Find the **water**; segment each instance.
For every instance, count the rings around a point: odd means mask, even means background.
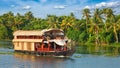
[[[2,47],[0,47],[0,52],[3,52],[1,53],[0,54],[0,68],[120,68],[120,55],[119,48],[107,47],[95,47],[81,46],[76,48],[78,48],[78,49],[76,53],[72,56],[68,58],[58,57],[51,57],[39,56],[23,54],[14,53],[14,50],[10,48]]]

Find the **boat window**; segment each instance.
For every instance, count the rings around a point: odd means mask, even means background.
[[[44,45],[44,48],[48,48],[48,44],[46,42]]]
[[[41,48],[42,44],[43,43],[37,42],[35,44],[36,48]]]
[[[42,39],[42,36],[17,36],[17,39]]]

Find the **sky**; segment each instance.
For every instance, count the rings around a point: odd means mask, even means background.
[[[101,8],[108,7],[112,8],[115,14],[120,14],[120,0],[0,0],[0,15],[1,15],[10,11],[11,11],[15,14],[20,13],[20,14],[24,14],[29,11],[31,11],[35,17],[42,18],[46,18],[48,14],[49,15],[55,15],[59,16],[64,15],[69,15],[72,11],[76,17],[77,18],[81,18],[82,15],[82,11],[84,8],[88,8],[92,11],[94,11],[95,8]]]

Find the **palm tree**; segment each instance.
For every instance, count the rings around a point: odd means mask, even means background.
[[[99,39],[99,35],[100,29],[99,25],[94,21],[97,21],[93,19],[95,18],[91,19],[91,24],[90,24],[88,29],[89,33],[89,40],[87,41],[95,41],[96,44],[100,43]]]
[[[58,17],[55,15],[49,15],[48,14],[47,19],[49,26],[48,28],[59,28],[59,26]]]
[[[95,9],[93,16],[90,20],[89,18],[90,23],[86,25],[88,25],[87,28],[89,29],[87,29],[89,33],[89,37],[88,42],[93,41],[97,44],[100,44],[100,34],[99,34],[101,31],[101,29],[103,25],[103,23],[101,15],[102,14],[101,10],[97,9]]]
[[[14,19],[14,15],[11,11],[5,14],[3,14],[2,19],[3,23],[6,27],[11,28],[13,24]]]
[[[31,11],[28,12],[24,14],[26,15],[24,15],[26,20],[30,20],[34,19],[34,17]]]
[[[9,36],[7,36],[7,39],[11,39],[13,37],[12,34],[12,30],[11,29],[14,23],[13,24],[14,20],[14,15],[11,11],[7,13],[6,13],[1,16],[1,21],[2,23],[6,28],[8,32],[5,33],[8,33]]]
[[[64,16],[64,17],[60,25],[61,25],[61,29],[63,29],[66,33],[67,31],[67,29],[72,28],[74,27],[76,19],[75,18],[73,14],[72,16],[72,12],[70,16]]]
[[[86,21],[85,25],[86,23],[86,32],[88,27],[87,25],[90,21],[90,16],[91,18],[90,13],[90,9],[86,8],[83,10],[83,17],[85,17]]]
[[[110,25],[108,29],[111,31],[111,29],[114,34],[116,44],[117,43],[119,42],[118,39],[118,35],[117,31],[120,25],[118,21],[120,20],[117,20],[114,14],[113,13],[112,9],[108,8],[104,8],[106,9],[103,9],[103,11],[106,16],[106,24],[108,21]]]
[[[64,17],[60,25],[61,26],[61,30],[62,28],[66,33],[67,30],[70,26],[69,17],[68,16],[64,16]]]
[[[17,14],[14,18],[14,24],[13,28],[15,29],[12,30],[18,30],[19,28],[19,30],[23,27],[19,26],[25,23],[23,21],[25,20],[23,18],[25,17],[21,16],[18,12]]]
[[[97,9],[96,8],[93,16],[93,22],[90,22],[95,24],[93,24],[94,26],[95,39],[96,44],[100,43],[100,34],[99,36],[100,31],[101,27],[102,29],[103,23],[101,15],[102,14],[101,10]]]
[[[0,24],[0,39],[8,39],[8,35],[9,36],[7,28],[2,24]]]

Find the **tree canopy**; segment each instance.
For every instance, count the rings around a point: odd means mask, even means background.
[[[48,15],[46,19],[38,18],[34,17],[31,11],[28,12],[23,15],[22,15],[18,13],[15,16],[11,11],[0,16],[0,39],[13,39],[13,37],[12,33],[17,30],[40,30],[48,28],[54,28],[63,29],[65,33],[70,39],[75,41],[79,43],[89,43],[102,44],[119,43],[120,41],[120,14],[116,14],[116,16],[111,8],[107,8],[99,9],[98,8],[94,10],[95,11],[91,13],[90,9],[83,9],[83,18],[81,19],[77,19],[73,13],[69,13],[71,14],[67,16],[60,16],[52,15]]]

